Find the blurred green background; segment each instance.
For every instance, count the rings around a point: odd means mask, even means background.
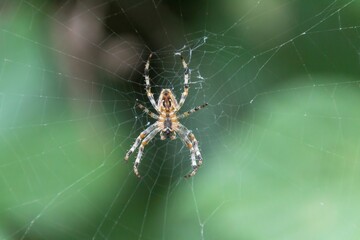
[[[0,239],[328,239],[360,239],[360,176],[360,118],[359,101],[360,5],[358,1],[229,1],[82,1],[1,1],[0,6]],[[176,52],[182,52],[191,70],[190,94],[184,107],[184,111],[206,102],[210,106],[182,121],[199,139],[204,163],[195,177],[186,181],[182,176],[190,170],[189,154],[180,141],[160,141],[159,136],[147,146],[140,168],[143,178],[137,180],[132,171],[133,155],[128,164],[123,163],[123,157],[136,137],[152,120],[135,108],[136,98],[150,108],[144,89],[143,70],[149,52],[156,53],[150,67],[155,96],[164,88],[172,88],[179,97],[182,89],[183,70]]]

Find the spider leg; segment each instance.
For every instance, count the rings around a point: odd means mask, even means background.
[[[146,89],[147,95],[154,109],[158,112],[159,112],[159,110],[157,106],[152,92],[151,93],[150,79],[149,72],[150,60],[152,56],[152,52],[149,56],[147,61],[145,65],[144,71],[144,75],[145,79]]]
[[[187,64],[184,59],[182,55],[180,53],[180,55],[182,62],[183,67],[185,71],[184,72],[184,91],[181,96],[181,98],[178,105],[177,110],[177,111],[180,110],[180,109],[184,103],[188,94],[189,86],[189,72],[190,72]]]
[[[180,119],[187,117],[191,114],[204,108],[209,105],[207,104],[209,103],[205,103],[201,105],[190,110],[179,115],[177,118]]]
[[[196,152],[193,145],[191,141],[187,135],[187,132],[182,128],[181,128],[176,129],[176,130],[180,138],[189,149],[191,154],[191,163],[193,170],[188,174],[183,177],[188,178],[189,178],[195,175],[198,170],[198,166],[199,166],[196,162]]]
[[[143,139],[150,133],[155,129],[157,128],[157,123],[155,123],[151,125],[143,131],[140,134],[136,139],[134,143],[130,149],[126,154],[124,159],[127,161],[129,157],[135,150],[139,145],[142,140]]]
[[[199,166],[202,165],[203,160],[198,146],[198,142],[193,133],[190,132],[189,135],[190,140],[192,141],[195,152],[196,157],[198,161],[197,165]]]
[[[158,119],[158,115],[157,115],[152,112],[147,108],[141,104],[139,103],[137,103],[137,107],[138,107],[142,110],[148,115],[152,118],[154,119]]]
[[[203,159],[200,152],[199,147],[199,145],[197,139],[196,139],[194,134],[183,125],[179,123],[178,124],[179,129],[185,133],[188,137],[193,145],[193,146],[197,161],[198,161],[197,165],[199,166],[202,165]]]
[[[144,148],[155,136],[161,129],[159,128],[155,128],[154,130],[150,132],[148,136],[142,141],[138,151],[138,154],[133,167],[135,175],[138,177],[140,177],[140,175],[138,171],[138,167],[140,163],[141,159],[144,149]]]

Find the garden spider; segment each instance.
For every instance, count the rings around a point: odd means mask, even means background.
[[[174,140],[176,137],[176,132],[180,138],[189,149],[191,154],[191,159],[192,171],[184,177],[187,178],[194,176],[196,173],[203,160],[198,146],[198,142],[193,133],[180,123],[178,120],[184,118],[208,105],[207,103],[201,105],[179,115],[176,114],[180,110],[184,103],[188,94],[189,86],[189,69],[184,59],[181,54],[179,54],[181,59],[184,70],[184,90],[178,103],[173,93],[170,89],[162,89],[158,100],[156,104],[152,91],[151,93],[149,72],[150,60],[152,56],[152,52],[149,56],[144,69],[144,73],[147,95],[154,109],[157,111],[158,115],[152,112],[144,106],[138,103],[136,105],[152,118],[158,120],[140,133],[140,135],[136,138],[135,142],[125,156],[125,161],[127,161],[129,157],[134,151],[140,145],[133,169],[136,176],[140,177],[138,169],[145,146],[154,138],[156,134],[160,132],[161,141],[167,139]]]

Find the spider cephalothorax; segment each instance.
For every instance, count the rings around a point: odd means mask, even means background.
[[[160,137],[163,141],[168,138],[172,140],[176,139],[176,132],[180,138],[189,149],[191,154],[191,163],[193,170],[189,174],[185,176],[187,178],[195,175],[203,160],[198,146],[198,142],[193,133],[180,123],[178,120],[188,116],[192,113],[197,111],[207,106],[207,103],[192,109],[182,114],[176,115],[183,105],[188,94],[189,84],[189,70],[187,64],[182,56],[180,55],[185,72],[184,73],[184,91],[181,96],[179,103],[177,101],[173,92],[169,89],[163,89],[160,94],[157,104],[151,91],[150,83],[149,70],[151,54],[150,54],[145,66],[144,74],[146,86],[147,95],[154,109],[157,111],[158,115],[153,113],[147,108],[140,104],[136,105],[151,117],[157,120],[156,122],[151,125],[140,134],[131,148],[126,154],[125,159],[127,161],[129,157],[134,151],[140,145],[137,157],[134,164],[134,171],[136,176],[140,177],[138,170],[138,166],[140,163],[144,148],[148,143],[148,142],[154,138],[156,134],[160,132]]]

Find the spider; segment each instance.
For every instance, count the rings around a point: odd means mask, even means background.
[[[191,114],[207,106],[207,102],[201,105],[179,115],[176,115],[185,102],[189,89],[189,68],[182,55],[179,53],[184,70],[184,90],[178,103],[173,92],[169,89],[162,89],[159,97],[157,103],[156,103],[152,92],[151,91],[149,71],[150,61],[152,54],[151,52],[148,58],[144,69],[145,87],[148,98],[151,104],[158,114],[155,114],[138,102],[137,106],[149,116],[157,121],[141,132],[130,149],[125,156],[125,161],[127,161],[129,157],[134,151],[140,145],[136,159],[133,168],[134,172],[137,177],[140,177],[138,169],[143,153],[145,147],[160,131],[160,136],[161,140],[169,139],[172,140],[176,139],[176,134],[178,134],[180,138],[189,150],[190,150],[192,171],[184,177],[187,178],[194,176],[203,161],[199,148],[198,143],[193,133],[177,120],[187,117]]]

